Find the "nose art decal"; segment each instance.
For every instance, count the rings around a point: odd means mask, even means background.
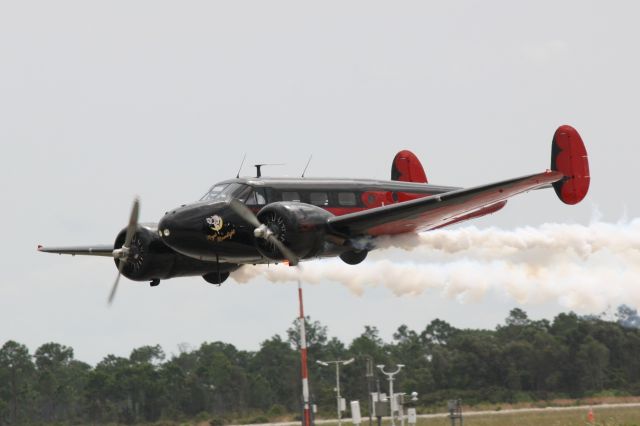
[[[207,240],[214,242],[220,242],[228,239],[232,239],[236,233],[236,230],[234,225],[224,221],[222,217],[218,215],[213,215],[205,219],[208,226],[208,231]]]

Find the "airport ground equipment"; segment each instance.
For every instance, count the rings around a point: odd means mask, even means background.
[[[455,426],[458,421],[460,426],[463,426],[463,422],[462,405],[461,399],[457,399],[453,400],[449,400],[448,403],[449,418],[450,418],[452,426]]]
[[[360,426],[362,422],[362,420],[359,401],[351,401],[350,404],[352,419],[352,423],[356,426]]]
[[[393,389],[394,376],[400,372],[404,366],[403,364],[397,364],[396,370],[389,372],[385,371],[385,365],[381,364],[377,365],[378,369],[386,376],[389,383],[390,412],[391,416],[391,426],[395,426],[395,415],[397,411],[397,401]]]
[[[338,426],[341,426],[342,422],[342,411],[346,411],[346,402],[342,397],[340,393],[340,375],[339,377],[340,365],[346,366],[350,364],[356,359],[352,358],[347,360],[341,360],[325,361],[317,360],[316,362],[320,365],[325,366],[329,366],[330,364],[334,364],[336,368],[336,386],[335,390],[336,392],[337,408],[338,422]]]

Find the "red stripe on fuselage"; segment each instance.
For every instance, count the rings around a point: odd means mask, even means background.
[[[394,192],[372,191],[368,191],[361,194],[361,200],[365,207],[322,207],[326,210],[336,216],[362,211],[383,206],[430,196],[433,194],[421,194],[402,192],[392,193]],[[393,201],[395,197],[398,201]]]
[[[346,214],[358,212],[365,210],[367,210],[367,208],[359,207],[322,207],[326,210],[332,214],[336,216],[340,216]]]

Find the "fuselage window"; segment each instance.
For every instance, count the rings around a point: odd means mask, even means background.
[[[266,204],[266,200],[262,189],[258,188],[259,189],[254,189],[252,193],[247,197],[246,204],[249,205],[262,205]]]
[[[342,206],[356,206],[356,197],[354,193],[350,192],[339,192],[338,195],[338,203]]]
[[[328,196],[326,192],[312,192],[309,194],[310,204],[312,204],[318,206],[327,206],[328,204]]]
[[[290,191],[283,191],[282,194],[282,201],[287,201],[300,202],[301,200],[300,196],[298,192]]]

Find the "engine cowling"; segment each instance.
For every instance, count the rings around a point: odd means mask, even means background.
[[[239,265],[222,264],[218,265],[214,262],[209,262],[191,258],[176,252],[165,244],[161,239],[155,226],[145,225],[139,225],[132,239],[129,257],[123,268],[122,274],[133,281],[144,281],[156,279],[165,279],[180,276],[195,276],[204,275],[222,270],[226,272],[236,269]],[[121,248],[125,240],[126,228],[117,235],[114,245],[115,250]],[[116,258],[115,263],[118,268],[120,260]]]
[[[258,220],[269,228],[295,255],[301,259],[312,257],[320,252],[323,248],[325,241],[327,218],[334,216],[324,209],[310,204],[294,202],[276,202],[266,206],[259,211],[257,215]],[[256,245],[258,250],[263,256],[275,260],[282,260],[284,257],[274,245],[263,239],[257,238]]]

